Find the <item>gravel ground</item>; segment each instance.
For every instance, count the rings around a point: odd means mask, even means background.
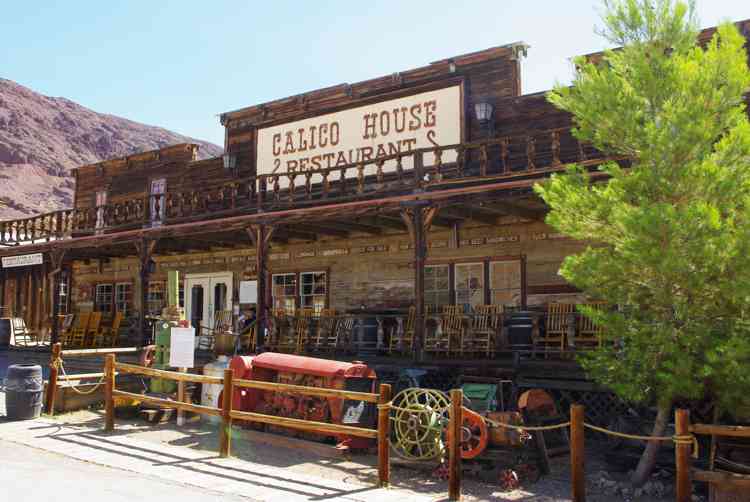
[[[369,487],[377,480],[376,456],[367,454],[343,455],[318,445],[313,452],[304,449],[273,446],[243,439],[243,432],[238,432],[232,443],[232,455],[237,458],[286,468],[294,472],[349,482]],[[496,484],[486,483],[465,474],[462,487],[463,500],[470,502],[483,501],[561,502],[570,500],[569,462],[567,455],[552,459],[551,474],[534,483],[528,483],[513,491],[504,491]],[[217,426],[193,419],[179,429],[174,422],[155,425],[138,418],[117,418],[117,432],[158,444],[163,443],[214,452],[218,449]],[[411,492],[432,496],[436,500],[444,500],[447,495],[447,482],[438,479],[431,474],[435,465],[418,468],[401,465],[394,459],[392,469],[392,484],[405,492],[406,497]],[[612,502],[620,500],[650,502],[660,502],[673,499],[672,493],[665,494],[664,499],[643,496],[636,499],[608,493],[606,489],[598,486],[599,473],[603,468],[600,449],[590,446],[586,455],[588,479],[587,500],[595,502]],[[64,415],[57,418],[65,423],[91,427],[102,425],[102,415],[100,411],[81,411]],[[319,450],[329,450],[328,454],[322,456]]]

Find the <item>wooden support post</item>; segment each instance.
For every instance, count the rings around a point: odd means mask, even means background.
[[[233,387],[233,373],[231,369],[225,369],[223,379],[222,404],[222,420],[220,434],[220,456],[223,458],[229,457],[231,453],[231,434],[232,420],[230,416],[232,407]]]
[[[528,292],[527,265],[527,256],[522,253],[520,263],[521,297],[521,309],[526,311],[527,307]]]
[[[676,502],[691,502],[692,498],[692,487],[690,458],[691,450],[691,445],[687,443],[679,442],[675,446],[676,476],[675,498]],[[685,409],[677,409],[675,412],[675,433],[677,437],[690,435],[690,423],[689,410]]]
[[[449,445],[449,501],[461,501],[461,445],[463,414],[463,391],[460,389],[451,389],[450,394],[451,402],[449,416],[448,447]]]
[[[148,299],[149,279],[150,272],[149,267],[152,255],[157,242],[156,240],[151,240],[143,239],[135,244],[139,255],[140,270],[141,300],[141,324],[140,328],[141,334],[141,344],[145,345],[147,340],[147,323],[146,319]]]
[[[387,487],[390,482],[390,470],[389,447],[390,427],[389,408],[384,406],[391,401],[391,396],[392,390],[390,384],[381,384],[380,387],[378,415],[378,462],[379,484],[382,487]]]
[[[114,406],[113,393],[115,389],[115,368],[116,358],[115,354],[106,354],[104,374],[105,382],[105,431],[110,432],[114,430]]]
[[[246,231],[256,249],[257,300],[256,307],[256,350],[258,353],[263,352],[265,335],[268,324],[268,309],[269,299],[267,294],[268,290],[268,279],[267,256],[274,227],[262,224],[248,226]]]
[[[425,283],[424,268],[427,254],[427,250],[424,226],[424,221],[422,208],[415,208],[414,213],[414,253],[415,275],[415,305],[416,309],[415,328],[415,346],[420,353],[424,347],[425,327]]]
[[[59,369],[58,368],[58,360],[61,356],[62,347],[60,343],[53,343],[50,361],[50,375],[48,383],[45,407],[46,413],[51,416],[54,415],[54,406],[56,397],[58,376]]]
[[[570,408],[570,452],[571,466],[572,502],[585,502],[585,469],[584,462],[585,458],[584,423],[584,406],[579,404],[572,404]]]

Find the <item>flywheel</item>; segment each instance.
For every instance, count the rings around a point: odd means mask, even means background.
[[[431,389],[409,388],[400,392],[393,398],[390,417],[391,421],[391,444],[396,454],[406,459],[413,460],[428,460],[442,458],[444,450],[443,432],[447,425],[450,402],[447,396],[441,391]]]

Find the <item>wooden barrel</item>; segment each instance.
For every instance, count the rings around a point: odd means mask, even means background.
[[[41,413],[43,397],[43,379],[41,365],[18,364],[9,366],[5,380],[6,402],[6,415],[9,420],[20,420],[33,419],[39,417]]]

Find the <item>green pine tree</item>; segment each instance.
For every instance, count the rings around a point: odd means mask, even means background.
[[[605,347],[579,359],[590,376],[628,400],[657,406],[658,412],[653,434],[662,436],[675,400],[711,397],[725,410],[737,410],[750,400],[750,125],[743,96],[750,90],[750,76],[745,41],[733,24],[724,23],[705,47],[697,46],[698,32],[693,3],[668,0],[605,0],[603,36],[621,49],[607,51],[597,63],[578,58],[572,87],[557,86],[547,97],[554,105],[573,114],[576,137],[613,157],[629,159],[621,164],[610,162],[601,167],[608,181],[593,182],[585,169],[575,166],[535,188],[551,209],[546,221],[561,232],[588,244],[584,252],[565,258],[560,274],[590,296],[620,307],[616,312],[584,312],[605,329]],[[648,443],[632,481],[638,486],[646,481],[655,461],[659,442]]]

